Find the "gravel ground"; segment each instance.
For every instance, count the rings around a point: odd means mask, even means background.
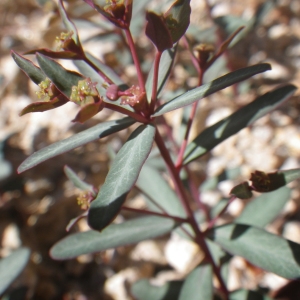
[[[61,24],[55,12],[55,2],[27,0],[2,0],[0,4],[0,214],[0,234],[1,240],[0,255],[4,257],[21,246],[28,246],[32,252],[30,263],[8,291],[22,299],[77,299],[107,299],[126,300],[132,299],[128,291],[129,284],[143,277],[154,277],[158,282],[183,278],[203,257],[196,246],[175,236],[168,239],[141,242],[137,245],[103,252],[99,254],[82,256],[77,259],[61,262],[51,260],[48,253],[51,246],[67,234],[65,229],[69,221],[82,212],[76,202],[78,192],[67,179],[62,171],[65,164],[70,166],[91,184],[98,186],[103,182],[108,169],[107,144],[117,150],[129,134],[126,130],[116,136],[92,143],[44,163],[20,175],[15,174],[17,167],[29,154],[51,143],[105,120],[115,119],[118,115],[105,111],[83,125],[71,123],[78,109],[70,103],[58,109],[42,113],[30,114],[20,117],[19,113],[24,107],[36,99],[36,88],[18,68],[10,56],[10,49],[22,53],[34,48],[47,47],[52,48],[54,39],[62,30]],[[300,87],[300,2],[296,0],[278,0],[276,5],[262,18],[257,26],[247,34],[245,38],[232,48],[222,60],[231,70],[262,62],[270,62],[273,71],[257,76],[237,89],[228,88],[202,101],[192,132],[194,136],[206,126],[216,122],[252,100],[257,96],[284,83],[292,83]],[[269,172],[279,169],[300,168],[299,89],[287,103],[216,147],[208,156],[190,165],[199,182],[218,175],[226,169],[238,169],[239,177],[221,182],[216,189],[203,192],[202,200],[211,207],[226,196],[234,185],[247,179],[254,170]],[[272,295],[289,281],[262,271],[236,256],[231,263],[230,289],[263,287],[270,289]],[[280,215],[267,229],[282,235],[300,244],[300,203],[298,182],[292,182],[293,189],[290,200]],[[210,0],[211,16],[215,18],[231,14],[248,20],[254,15],[260,4],[268,1],[256,0],[239,1],[231,0]],[[194,86],[196,78],[191,76],[187,65],[188,55],[183,51],[168,86],[171,89]],[[114,43],[106,42],[99,48],[99,43],[87,38],[94,33],[82,26],[79,32],[87,41],[84,46],[112,65],[118,58],[113,55]],[[208,15],[204,0],[192,1],[193,12],[192,21],[197,28],[206,29],[213,25]],[[230,206],[227,217],[231,218],[238,215],[244,207],[244,202],[238,200]],[[176,112],[166,117],[176,133],[179,127],[180,113]],[[137,195],[129,201],[133,207],[144,207],[143,199]],[[123,77],[131,79],[134,75],[131,64],[122,71]],[[70,231],[87,230],[87,224],[83,219]],[[287,299],[300,299],[299,283],[290,297],[284,294]],[[73,15],[78,15],[76,8],[79,1],[68,1]],[[144,51],[148,42],[142,36],[139,40],[140,51]],[[220,28],[218,37],[222,39],[227,34]],[[120,218],[128,218],[131,214],[125,214]]]

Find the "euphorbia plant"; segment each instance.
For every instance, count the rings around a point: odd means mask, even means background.
[[[289,98],[297,88],[289,83],[263,95],[212,126],[206,128],[190,142],[189,138],[191,127],[197,112],[197,105],[201,99],[262,72],[270,70],[271,65],[263,63],[232,71],[208,83],[203,82],[203,75],[229,47],[233,39],[237,38],[243,27],[238,28],[222,44],[214,46],[203,43],[195,47],[193,52],[185,35],[190,23],[190,0],[176,0],[167,11],[160,14],[150,11],[146,11],[146,35],[154,45],[153,65],[147,77],[143,72],[131,31],[132,9],[135,2],[131,0],[112,0],[102,5],[92,0],[84,1],[117,28],[116,33],[125,36],[136,69],[137,83],[125,82],[115,71],[87,52],[83,47],[74,24],[68,17],[61,0],[57,5],[67,31],[57,38],[58,50],[40,49],[32,50],[26,54],[35,54],[38,66],[13,51],[12,55],[18,65],[40,89],[37,94],[41,100],[24,108],[21,113],[40,112],[58,107],[70,101],[81,107],[73,121],[83,123],[105,109],[122,113],[125,117],[115,120],[101,123],[38,151],[34,153],[21,164],[18,171],[23,172],[48,159],[136,124],[135,128],[114,158],[103,185],[98,188],[81,181],[69,167],[64,167],[68,178],[83,191],[79,200],[88,210],[70,222],[71,227],[79,218],[86,217],[91,230],[70,235],[53,246],[50,253],[53,259],[70,259],[82,254],[93,253],[154,238],[174,231],[195,242],[205,254],[204,260],[188,275],[176,297],[180,299],[212,299],[215,293],[223,299],[247,299],[248,291],[229,291],[223,269],[228,260],[221,259],[228,254],[241,256],[258,267],[286,278],[293,279],[300,276],[300,245],[268,232],[262,228],[273,220],[288,199],[288,188],[278,189],[300,176],[300,170],[289,170],[267,174],[256,170],[249,181],[232,188],[227,204],[215,214],[201,202],[199,189],[191,175],[189,164],[207,153],[220,143],[274,109]],[[174,65],[175,58],[181,41],[190,52],[190,56],[198,75],[198,83],[196,87],[166,101],[162,92]],[[183,139],[178,145],[170,132],[165,137],[158,128],[161,124],[168,128],[164,114],[191,105],[191,108]],[[232,222],[221,226],[216,226],[216,222],[224,213],[229,204],[237,198],[249,199],[253,191],[264,193],[274,191],[257,198],[247,206],[242,215]],[[147,198],[149,209],[141,210],[123,206],[128,194],[136,186]],[[148,299],[145,290],[153,289],[152,299],[159,299],[160,288],[151,287],[147,281],[139,281],[132,288],[132,293],[138,299]],[[130,210],[141,216],[116,225],[113,221],[122,210]],[[78,68],[80,73],[67,70],[53,59],[70,59]],[[159,168],[152,162],[156,159],[164,161],[166,168]],[[249,212],[255,206],[259,211],[254,222]],[[159,150],[160,158],[148,157],[153,149]],[[172,187],[161,175],[166,172],[172,180]],[[182,170],[187,175],[188,188],[183,182]],[[196,211],[188,194],[199,207]],[[214,288],[212,280],[213,276],[217,279]],[[195,215],[200,212],[203,216],[199,219]]]

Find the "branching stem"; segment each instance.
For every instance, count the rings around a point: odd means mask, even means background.
[[[133,61],[135,65],[137,73],[139,85],[141,90],[141,92],[145,92],[145,83],[143,75],[141,70],[141,66],[139,61],[136,49],[131,33],[130,29],[128,28],[129,29],[124,29],[129,47],[132,55]]]
[[[214,226],[217,221],[226,211],[229,206],[236,198],[236,196],[232,196],[228,201],[226,205],[224,207],[209,223],[207,227],[207,228],[204,233],[213,227],[214,227]]]
[[[105,108],[111,109],[111,110],[119,112],[133,118],[134,119],[139,122],[147,124],[148,122],[149,124],[149,120],[143,117],[143,116],[129,110],[120,106],[116,105],[111,103],[105,102]]]
[[[176,168],[178,172],[179,172],[182,167],[183,163],[183,159],[184,155],[188,142],[188,140],[192,124],[196,114],[197,108],[199,101],[198,101],[194,103],[193,102],[192,108],[187,125],[185,134],[184,139],[180,148],[176,164]],[[201,86],[203,82],[203,78],[204,74],[203,69],[200,68],[199,71],[198,82],[198,86]]]
[[[192,227],[195,234],[195,241],[199,246],[205,254],[206,259],[212,266],[214,273],[218,280],[220,285],[220,289],[221,289],[225,297],[225,299],[229,299],[229,294],[220,272],[220,269],[215,263],[208,247],[206,243],[204,234],[201,231],[196,221],[192,210],[189,204],[189,201],[186,195],[183,184],[181,180],[169,153],[168,149],[167,149],[163,140],[160,134],[157,129],[155,137],[155,140],[160,152],[166,163],[175,186],[175,188],[181,201],[182,205],[185,210],[188,217],[189,223]]]

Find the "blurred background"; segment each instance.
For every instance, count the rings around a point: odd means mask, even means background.
[[[69,221],[83,212],[76,202],[79,192],[67,179],[63,171],[64,165],[68,165],[87,182],[99,187],[103,182],[109,167],[109,149],[117,151],[129,135],[127,130],[59,156],[19,175],[15,171],[22,161],[32,153],[50,144],[105,120],[115,119],[119,115],[105,110],[84,124],[75,124],[71,122],[77,111],[77,107],[71,103],[50,111],[19,116],[20,111],[27,105],[37,100],[37,88],[19,69],[9,54],[11,50],[21,53],[38,48],[55,48],[55,39],[64,29],[56,8],[55,0],[2,0],[0,4],[0,166],[0,256],[4,257],[23,245],[31,249],[30,262],[1,299],[72,299],[77,300],[92,299],[132,299],[129,289],[131,283],[143,277],[156,277],[162,280],[179,279],[188,271],[193,260],[202,260],[194,245],[181,240],[162,238],[157,241],[146,241],[134,246],[121,248],[62,262],[53,261],[48,254],[50,247],[67,234],[65,229]],[[240,26],[245,26],[243,36],[207,73],[205,80],[209,81],[229,71],[266,61],[272,65],[272,70],[202,100],[192,132],[193,137],[206,127],[227,116],[256,97],[284,83],[292,83],[300,87],[300,2],[296,0],[263,1],[259,0],[191,0],[192,9],[191,24],[187,34],[190,44],[205,43],[217,45]],[[218,146],[210,154],[191,164],[192,172],[201,185],[223,174],[230,174],[211,187],[202,188],[202,199],[207,205],[212,207],[227,195],[234,185],[249,178],[250,172],[257,170],[269,172],[279,169],[300,168],[299,90],[293,97],[279,108]],[[135,73],[130,54],[122,38],[114,32],[113,27],[102,19],[81,0],[64,2],[71,18],[77,26],[84,48],[115,69],[129,85],[136,82]],[[250,265],[241,258],[235,258],[231,263],[230,289],[260,287],[269,290],[275,295],[275,291],[288,283],[285,279],[264,272]],[[144,34],[144,8],[160,10],[168,7],[172,1],[134,1],[135,9],[133,33],[145,75],[153,62],[153,47]],[[291,198],[278,218],[267,228],[271,231],[282,235],[300,244],[300,215],[299,182],[292,182]],[[162,99],[169,99],[197,84],[197,75],[184,44],[180,44],[178,58]],[[182,111],[166,115],[169,124],[174,128],[174,136],[179,140]],[[228,218],[237,216],[245,204],[238,200],[228,210]],[[129,200],[138,207],[143,205],[143,198],[136,193]],[[86,220],[82,220],[70,231],[87,230]],[[77,70],[69,61],[60,61],[66,68]],[[295,297],[299,298],[300,287],[292,293]],[[120,217],[131,217],[128,213]]]

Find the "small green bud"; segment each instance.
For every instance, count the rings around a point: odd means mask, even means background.
[[[98,92],[96,88],[96,83],[93,83],[90,78],[89,78],[82,80],[78,81],[78,85],[72,87],[72,91],[71,93],[70,100],[81,106],[86,104],[95,102],[94,96],[95,97],[99,96]]]
[[[39,99],[40,99],[47,102],[51,100],[51,99],[54,95],[52,88],[52,83],[50,79],[48,78],[47,78],[38,85],[40,89],[36,93]]]
[[[202,43],[193,48],[196,55],[196,57],[199,63],[200,67],[204,67],[208,61],[215,51],[215,49],[213,45],[212,44],[208,44]]]
[[[58,38],[57,36],[55,40],[56,42],[56,51],[67,50],[69,47],[70,43],[75,42],[72,40],[73,32],[71,31],[67,32],[62,32]]]

